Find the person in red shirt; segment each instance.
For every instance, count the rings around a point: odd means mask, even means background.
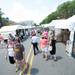
[[[0,33],[0,44],[3,39],[3,37]]]
[[[47,61],[48,59],[48,38],[44,35],[43,35],[40,41],[40,47],[43,53],[43,58],[45,58],[45,56]]]

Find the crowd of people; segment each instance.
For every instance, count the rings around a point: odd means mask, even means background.
[[[25,60],[25,50],[24,46],[21,42],[21,41],[18,36],[13,37],[12,34],[9,34],[9,38],[7,42],[7,49],[5,58],[7,59],[8,56],[9,58],[8,57],[10,64],[16,64],[16,72],[20,70],[21,73],[19,74],[21,75],[24,65],[28,66],[27,65],[27,64]]]
[[[39,53],[40,53],[41,50],[44,59],[46,59],[46,61],[50,58],[54,60],[54,61],[58,60],[56,58],[56,41],[54,31],[50,31],[44,30],[40,36],[40,37],[38,37],[36,32],[33,30],[31,33],[31,43],[33,47],[34,55],[35,56]],[[9,34],[9,38],[7,42],[7,52],[5,57],[7,60],[7,54],[9,58],[9,62],[12,64],[16,64],[16,73],[19,69],[22,73],[22,71],[25,64],[27,68],[28,63],[27,65],[27,62],[25,60],[25,50],[24,46],[21,42],[21,41],[17,35],[14,37],[13,38],[12,34]],[[38,39],[40,38],[40,40]]]
[[[33,50],[34,50],[34,55],[36,55],[36,54],[39,53],[39,48],[38,48],[38,44],[40,46],[43,55],[43,58],[46,58],[47,61],[49,58],[53,58],[55,62],[57,59],[56,59],[56,39],[55,39],[55,32],[54,31],[47,31],[47,30],[45,30],[42,32],[41,38],[40,38],[40,42],[38,42],[38,36],[36,35],[36,32],[34,31],[32,32],[32,39],[31,39],[31,42],[33,46]],[[36,52],[38,52],[36,53]],[[36,51],[37,50],[37,51]]]

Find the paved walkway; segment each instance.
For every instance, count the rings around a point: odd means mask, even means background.
[[[31,71],[31,75],[75,75],[75,59],[72,58],[66,55],[65,50],[65,46],[61,43],[57,43],[56,48],[57,46],[56,50],[57,48],[57,54],[56,52],[57,58],[57,62],[56,62],[52,60],[45,61],[42,57],[42,54],[38,54],[38,55],[34,57],[33,63]]]
[[[58,43],[56,44],[57,54],[56,52],[57,58],[57,62],[56,62],[52,60],[45,61],[42,56],[42,53],[37,54],[36,56],[32,57],[33,56],[31,53],[31,57],[30,62],[32,64],[29,64],[33,66],[30,66],[30,72],[32,72],[28,75],[32,74],[30,75],[75,75],[75,59],[73,59],[73,58],[66,55],[65,51],[65,47],[62,43]],[[0,49],[0,74],[3,75],[17,75],[19,74],[15,72],[15,65],[11,65],[8,61],[6,61],[4,56],[5,56],[6,49]],[[26,48],[26,57],[28,55],[31,43],[30,44],[30,39],[27,40],[27,41],[23,43]],[[32,59],[33,57],[33,61]]]
[[[19,72],[16,72],[15,64],[13,64],[13,65],[9,63],[8,58],[7,60],[5,59],[6,51],[7,50],[5,45],[0,45],[0,75],[19,75]],[[31,39],[28,39],[24,42],[23,43],[25,47],[25,51],[26,55],[25,54],[26,58],[27,58],[30,48],[30,43],[31,45],[30,40]]]

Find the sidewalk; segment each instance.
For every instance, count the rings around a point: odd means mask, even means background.
[[[75,59],[72,58],[66,55],[65,50],[65,46],[61,43],[57,43],[56,48],[57,46],[57,54],[56,52],[57,57],[57,61],[56,62],[52,60],[45,61],[42,56],[42,54],[38,54],[34,57],[33,64],[31,71],[31,75],[75,75]]]

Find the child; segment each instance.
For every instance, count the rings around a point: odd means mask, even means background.
[[[47,55],[48,51],[48,38],[44,35],[42,35],[42,37],[40,41],[40,48],[42,49],[43,53],[43,58],[45,58],[45,56],[47,61],[48,59],[48,53]]]

